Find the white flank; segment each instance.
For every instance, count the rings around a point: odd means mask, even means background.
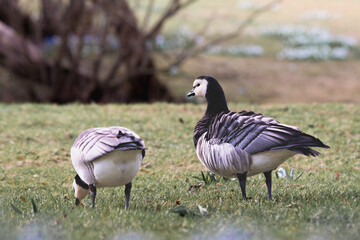
[[[133,180],[137,173],[141,165],[142,157],[142,150],[117,151],[115,150],[93,161],[94,169],[94,175],[97,182],[95,187],[114,187],[124,185],[128,183]]]
[[[269,171],[274,170],[289,158],[293,156],[298,153],[289,150],[283,149],[285,150],[279,150],[264,152],[252,155],[252,163],[250,167],[250,169],[247,173],[247,176],[252,176],[261,173]]]

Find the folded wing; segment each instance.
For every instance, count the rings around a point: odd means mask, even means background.
[[[76,140],[73,145],[72,150],[76,150],[76,152],[81,153],[83,162],[91,161],[103,155],[112,151],[119,150],[123,151],[139,149],[143,150],[143,157],[145,153],[145,146],[143,140],[139,138],[137,134],[127,128],[114,126],[115,127],[103,128],[95,128],[89,129],[83,132]]]
[[[227,113],[221,113],[214,118],[205,137],[212,144],[217,144],[228,143],[249,153],[252,154],[274,150],[286,149],[306,155],[318,155],[318,152],[309,147],[321,147],[328,148],[328,146],[324,144],[318,139],[301,131],[297,127],[281,124],[273,118],[267,117],[261,114],[247,111],[243,111],[238,113],[231,112]]]

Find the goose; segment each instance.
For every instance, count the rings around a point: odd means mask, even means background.
[[[125,209],[128,209],[130,196],[132,185],[132,181],[136,175],[141,165],[142,160],[145,155],[145,148],[144,141],[134,132],[124,127],[116,126],[104,127],[88,129],[81,133],[75,141],[71,149],[71,155],[72,163],[77,173],[73,182],[73,186],[75,193],[75,205],[78,206],[83,198],[90,192],[93,209],[95,206],[96,189],[103,187],[115,187],[125,185]]]
[[[205,114],[197,123],[194,131],[193,140],[198,158],[205,167],[214,173],[221,176],[229,178],[237,178],[239,182],[243,199],[247,201],[246,188],[246,178],[263,172],[268,191],[268,199],[272,200],[271,186],[272,188],[272,181],[271,172],[285,161],[296,154],[302,154],[306,156],[316,156],[321,154],[309,147],[330,148],[317,138],[303,132],[296,127],[279,123],[276,119],[251,111],[231,112],[228,108],[226,99],[222,88],[216,79],[211,76],[199,76],[193,83],[192,89],[187,95],[187,97],[196,96],[206,98],[207,102],[207,108]]]

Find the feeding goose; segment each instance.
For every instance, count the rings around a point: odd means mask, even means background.
[[[210,76],[200,76],[194,81],[192,90],[188,93],[187,97],[196,96],[207,98],[207,108],[205,114],[196,124],[193,139],[197,155],[203,165],[211,171],[221,176],[231,178],[236,177],[239,181],[243,198],[247,200],[246,191],[246,178],[261,173],[265,175],[268,192],[268,198],[271,199],[272,171],[274,170],[287,159],[297,154],[302,154],[308,156],[316,156],[321,154],[309,147],[315,147],[330,148],[318,139],[301,131],[297,127],[281,124],[277,120],[252,111],[230,112],[228,108],[226,99],[222,88],[216,79]]]
[[[75,205],[79,205],[80,201],[90,192],[92,200],[92,207],[96,206],[95,205],[96,189],[103,187],[115,187],[125,185],[125,209],[128,209],[133,177],[135,177],[141,165],[142,160],[145,155],[145,146],[143,141],[135,132],[123,127],[114,126],[105,128],[93,128],[83,131],[75,141],[71,149],[71,157],[73,165],[77,174],[73,182],[73,187],[75,191]]]

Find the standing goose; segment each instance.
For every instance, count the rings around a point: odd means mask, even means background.
[[[135,132],[123,127],[114,126],[105,128],[93,128],[83,131],[75,141],[71,149],[71,155],[72,163],[77,173],[73,182],[73,187],[75,191],[75,205],[79,205],[80,202],[90,191],[92,200],[92,207],[95,207],[96,188],[100,187],[115,187],[125,185],[125,209],[128,209],[130,194],[132,186],[132,180],[136,175],[141,165],[142,160],[145,155],[145,146],[143,141]]]
[[[188,93],[188,97],[194,96],[205,97],[207,100],[207,109],[204,115],[195,126],[193,139],[197,155],[203,165],[214,173],[224,177],[237,177],[239,181],[242,193],[243,199],[247,200],[246,191],[246,178],[260,173],[264,173],[268,190],[268,198],[271,199],[271,186],[272,182],[271,173],[274,170],[287,159],[299,153],[308,156],[316,156],[321,154],[309,147],[315,147],[330,148],[318,139],[299,130],[297,127],[281,124],[274,119],[252,111],[230,112],[228,108],[225,96],[222,88],[215,78],[208,76],[200,76],[194,81],[192,90]]]

